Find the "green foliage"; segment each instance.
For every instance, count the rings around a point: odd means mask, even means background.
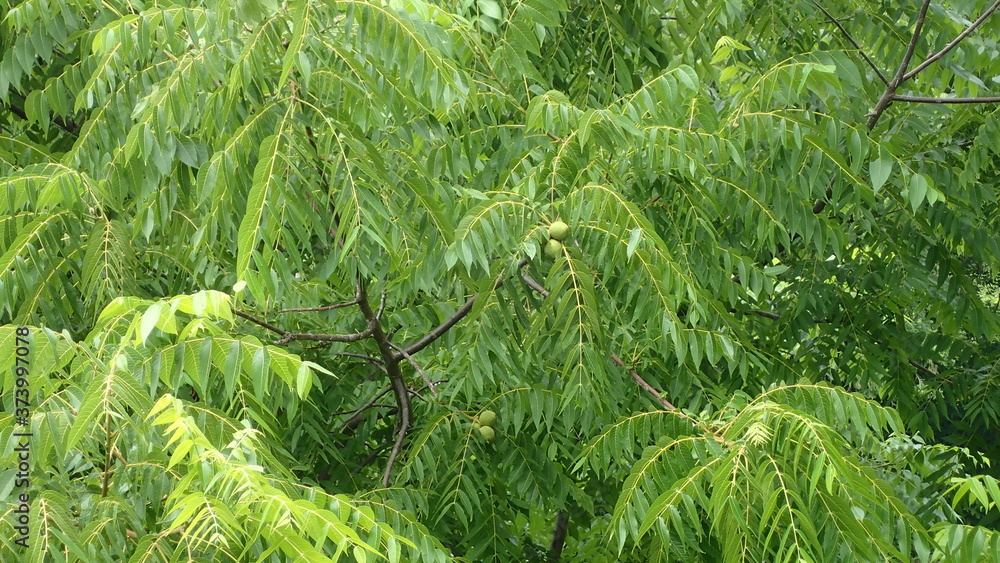
[[[0,560],[131,561],[527,561],[1000,561],[997,387],[1000,139],[1000,17],[986,0],[930,2],[634,2],[355,0],[167,0],[160,3],[17,0],[3,4],[0,45],[0,364],[3,514]],[[16,485],[17,451],[18,327],[30,327],[31,485]],[[16,545],[13,515],[20,492],[31,495],[29,549]],[[484,412],[498,412],[492,442],[473,423]],[[557,219],[572,227],[565,238],[548,231]]]

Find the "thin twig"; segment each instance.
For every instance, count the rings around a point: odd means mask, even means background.
[[[356,474],[362,469],[376,459],[378,454],[391,442],[387,440],[378,446],[363,460],[359,466],[352,470],[350,474]]]
[[[823,12],[826,16],[842,33],[845,37],[858,51],[861,56],[884,84],[888,85],[889,81],[877,67],[874,63],[850,34],[836,18],[831,14],[820,4],[815,0],[811,1],[819,10]]]
[[[429,402],[424,396],[420,394],[420,390],[425,389],[426,385],[419,390],[414,389],[410,389],[408,390],[411,395],[417,398],[426,403]]]
[[[939,374],[924,366],[912,360],[908,360],[909,365],[910,365],[922,372],[929,375],[937,378]]]
[[[643,379],[632,369],[628,369],[630,375],[639,385],[653,396],[668,410],[677,410],[676,407],[667,400],[654,388]],[[621,367],[626,367],[624,363],[614,352],[611,357],[614,362]]]
[[[364,354],[345,352],[338,352],[333,355],[338,356],[349,357],[361,359],[365,360],[375,365],[380,366],[384,365],[381,359],[370,356]]]
[[[426,385],[435,397],[437,396],[437,392],[432,382],[417,362],[404,350],[398,346],[390,342],[389,341],[389,346],[393,348],[407,360],[422,377]]]
[[[446,378],[442,379],[440,379],[433,382],[433,385],[439,385],[445,383],[446,383],[450,380]],[[415,393],[417,393],[422,390],[429,387],[426,383],[424,386],[419,389],[412,391]]]
[[[362,417],[360,416],[363,411],[373,406],[380,398],[384,396],[392,390],[391,386],[375,396],[363,405],[353,411],[347,411],[354,414],[346,420],[340,428],[338,432],[341,433],[345,432],[348,428],[354,428],[359,424]],[[340,414],[348,414],[346,413],[337,413]]]
[[[766,318],[773,320],[778,320],[782,318],[780,314],[769,311],[767,311],[756,309],[751,309],[746,312],[749,314],[754,314]],[[818,324],[825,324],[831,322],[831,321],[814,317],[812,320],[813,323]]]
[[[271,331],[282,335],[286,335],[290,333],[283,329],[282,329],[241,311],[233,309],[233,313],[240,317],[250,321]]]
[[[1000,96],[983,97],[951,98],[893,95],[893,101],[920,103],[943,104],[970,104],[993,103],[1000,103]]]
[[[984,11],[982,15],[973,22],[953,40],[940,51],[930,56],[924,61],[912,70],[904,74],[902,81],[908,80],[942,57],[952,49],[966,37],[972,33],[977,28],[995,11],[1000,7],[1000,0],[998,0]]]
[[[350,306],[357,304],[357,300],[351,300],[353,301],[318,307],[296,308],[283,309],[278,311],[279,313],[298,312],[309,312],[333,310]]]
[[[530,288],[538,293],[544,297],[549,297],[549,292],[522,269],[521,272],[521,276],[523,280]]]
[[[384,289],[381,295],[379,308],[375,316],[377,320],[381,320],[383,314],[385,309],[387,296],[387,293]]]
[[[282,338],[276,341],[276,345],[282,345],[295,340],[302,340],[328,342],[353,342],[371,337],[371,327],[361,332],[349,334],[298,333],[292,333],[253,316],[238,310],[232,311],[238,316],[248,320],[282,336]]]
[[[394,410],[397,408],[396,405],[387,403],[371,403],[373,404],[368,404],[361,408],[351,411],[342,411],[335,413],[329,416],[341,416],[358,412],[362,410],[366,410],[370,408],[386,408]]]

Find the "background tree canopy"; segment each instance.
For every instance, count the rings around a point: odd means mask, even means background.
[[[1000,561],[1000,475],[989,460],[1000,458],[999,289],[1000,1],[813,1],[321,0],[4,0],[0,45],[0,364],[2,368],[2,561],[706,561]],[[18,433],[31,431],[30,485],[18,483]],[[21,542],[16,527],[19,494],[30,495],[30,531]],[[550,222],[567,223],[569,237],[544,257]],[[492,442],[480,431],[484,409],[497,413]],[[20,421],[16,391],[30,390],[30,416]],[[29,364],[17,349],[30,332]]]

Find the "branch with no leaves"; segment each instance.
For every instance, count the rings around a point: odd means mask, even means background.
[[[295,340],[302,340],[326,342],[355,342],[372,336],[371,327],[361,332],[349,334],[300,333],[295,333],[287,331],[239,310],[233,310],[234,314],[278,334],[282,335],[282,338],[275,342],[276,345],[282,345]]]
[[[909,102],[914,103],[947,104],[970,104],[993,103],[1000,103],[1000,96],[984,97],[950,98],[938,97],[907,96],[903,95],[893,95],[893,101]]]
[[[361,332],[349,334],[333,334],[311,333],[286,333],[284,337],[276,341],[276,345],[282,345],[295,340],[319,341],[324,342],[354,342],[368,338],[372,336],[372,330],[369,328]]]
[[[845,37],[857,50],[861,56],[884,84],[889,85],[888,80],[840,22],[821,5],[815,0],[811,1],[842,33]]]
[[[415,342],[404,348],[405,352],[411,355],[418,352],[442,336],[472,310],[478,294],[472,296],[447,319]]]
[[[334,356],[355,358],[364,360],[379,368],[384,372],[385,371],[384,364],[381,359],[370,356],[363,354],[347,352],[335,352]]]
[[[753,314],[773,320],[777,320],[780,319],[780,315],[773,312],[756,309],[752,309],[747,312]]]
[[[676,407],[662,397],[662,395],[638,375],[635,371],[630,369],[629,374],[638,384],[651,394],[666,408],[670,410],[676,410]],[[546,297],[550,294],[546,290],[532,278],[527,274],[522,271],[522,278],[529,287]],[[612,354],[612,360],[621,367],[625,367],[624,363],[616,354]]]
[[[336,416],[346,414],[353,414],[348,420],[344,422],[339,431],[342,433],[349,428],[355,427],[361,420],[363,411],[364,411],[375,406],[378,400],[390,392],[393,389],[390,387],[379,393],[359,408],[353,410],[340,413],[336,413],[332,416]]]
[[[415,354],[445,334],[451,328],[467,315],[473,308],[479,294],[474,294],[446,320],[413,343],[402,348],[404,352],[411,355]],[[494,284],[494,288],[498,287],[502,284],[503,278],[499,276]],[[528,263],[526,258],[518,263],[518,270]],[[402,357],[401,353],[395,353],[394,356],[397,360]]]
[[[523,266],[520,270],[522,279],[530,288],[538,293],[544,297],[549,297],[549,292],[545,288],[530,276],[530,275],[523,271]]]
[[[278,311],[279,313],[298,312],[311,312],[333,310],[358,304],[356,299],[348,302],[318,307],[295,308],[283,309]]]
[[[423,379],[426,385],[435,397],[437,396],[437,392],[432,382],[417,362],[404,350],[398,346],[390,342],[389,345],[394,349],[413,366]]]
[[[632,369],[628,369],[630,376],[644,389],[654,397],[668,410],[677,410],[675,406],[665,399],[664,399],[660,393],[643,379]],[[613,352],[611,357],[614,362],[621,367],[626,367],[623,361],[615,354]]]

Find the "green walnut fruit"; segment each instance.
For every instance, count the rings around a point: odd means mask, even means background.
[[[486,443],[492,442],[495,438],[495,433],[494,429],[488,426],[480,426],[479,431]]]
[[[565,223],[561,221],[555,221],[549,226],[548,233],[550,238],[559,241],[565,241],[569,235],[569,226]]]
[[[485,410],[478,416],[478,421],[481,426],[489,427],[493,427],[497,420],[497,416],[495,412],[490,410]]]
[[[558,258],[562,254],[563,250],[563,245],[560,241],[553,239],[549,239],[547,243],[544,248],[544,252],[545,256],[549,258],[554,260]]]

